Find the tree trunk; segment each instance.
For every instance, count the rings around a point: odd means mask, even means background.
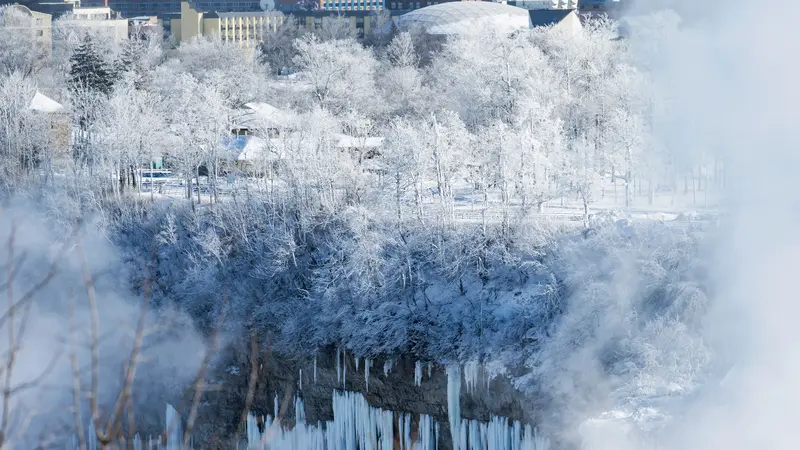
[[[630,208],[631,198],[632,194],[632,190],[630,185],[631,183],[631,179],[632,175],[630,171],[627,171],[625,177],[625,205],[626,209]]]
[[[588,204],[589,206],[588,198],[585,196],[582,197],[583,201],[583,218],[584,226],[587,230],[589,227],[589,219]]]
[[[195,172],[196,178],[197,198],[197,204],[200,205],[201,203],[201,199],[200,186],[199,179],[200,175],[199,174],[199,170],[200,166],[197,166]]]

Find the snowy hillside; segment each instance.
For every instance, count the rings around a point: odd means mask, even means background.
[[[767,28],[743,0],[720,10],[703,6],[651,11],[635,5],[621,23],[602,17],[587,18],[569,30],[545,26],[508,33],[489,27],[433,38],[422,30],[356,33],[366,17],[327,17],[311,28],[288,18],[264,31],[264,43],[246,48],[224,39],[165,40],[160,28],[136,29],[124,41],[109,40],[68,17],[53,21],[19,6],[0,7],[0,275],[4,308],[0,316],[0,448],[137,448],[380,450],[593,450],[790,448],[773,422],[794,431],[795,330],[796,208],[796,82],[789,67],[792,24]],[[718,446],[701,444],[733,435],[732,428],[748,438]],[[800,11],[787,1],[776,23]]]

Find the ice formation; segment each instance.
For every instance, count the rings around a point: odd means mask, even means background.
[[[506,417],[492,416],[487,424],[474,420],[466,420],[461,418],[460,411],[461,370],[459,365],[451,365],[446,367],[447,379],[448,414],[453,444],[453,450],[549,450],[550,446],[549,440],[541,436],[529,425],[524,426],[518,421],[510,422]],[[477,385],[478,363],[465,365],[464,370],[465,383],[468,387]]]
[[[349,392],[335,392],[333,398],[334,420],[326,422],[325,427],[320,423],[313,425],[306,424],[303,404],[300,399],[295,399],[296,423],[292,429],[284,429],[271,415],[264,419],[265,430],[262,434],[258,429],[258,421],[254,415],[249,415],[247,422],[248,450],[393,450],[393,412],[370,407],[363,395]]]
[[[429,415],[420,415],[420,418],[418,426],[418,436],[416,446],[413,450],[436,450],[438,447],[438,425]]]
[[[422,362],[420,361],[416,361],[415,363],[415,367],[414,380],[416,386],[420,386],[421,385],[422,375]]]
[[[479,378],[480,364],[476,361],[470,361],[464,365],[464,379],[467,390],[469,393],[473,393],[478,385]]]
[[[166,425],[167,449],[171,450],[173,449],[177,450],[182,448],[182,443],[183,433],[181,423],[180,415],[171,405],[167,404],[166,409]]]
[[[427,365],[427,374],[429,379],[430,379],[432,375],[433,363],[431,362],[430,361]]]
[[[302,390],[302,383],[303,379],[302,374],[302,369],[303,368],[299,369],[299,383],[298,388],[299,386],[299,390]]]
[[[344,391],[333,393],[333,420],[323,423],[307,424],[303,399],[297,395],[294,400],[295,415],[293,428],[284,428],[280,419],[278,393],[274,398],[274,415],[267,415],[262,422],[252,413],[248,415],[246,426],[247,450],[395,450],[395,418],[399,450],[438,450],[438,444],[441,437],[440,424],[427,415],[420,415],[416,425],[412,415],[371,407],[362,394]],[[487,423],[461,418],[460,399],[463,375],[467,387],[476,385],[478,364],[467,364],[463,368],[458,365],[446,365],[448,412],[453,450],[550,450],[549,440],[539,435],[532,426],[493,415]],[[166,407],[166,446],[162,446],[160,438],[150,436],[146,441],[135,436],[132,449],[140,450],[157,448],[163,450],[178,450],[182,448],[183,431],[179,414],[170,404]],[[97,450],[97,440],[88,439],[88,450]],[[368,377],[372,361],[365,358],[365,377]],[[67,449],[78,450],[77,438],[73,438]],[[94,436],[93,424],[89,424],[87,436]],[[383,372],[389,374],[386,363]]]
[[[386,360],[383,367],[383,371],[385,378],[388,378],[388,374],[391,372],[393,365],[393,361],[391,360]]]
[[[304,407],[304,403],[300,397],[295,397],[295,419],[296,423],[305,423],[306,421]]]
[[[314,357],[313,370],[313,381],[316,386],[317,380],[317,356]]]
[[[461,374],[459,365],[450,365],[446,367],[447,386],[448,417],[453,443],[453,450],[458,450],[461,448],[460,443],[460,428],[461,422],[460,405]]]
[[[415,425],[411,414],[393,412],[369,406],[363,394],[348,392],[335,392],[333,396],[334,419],[325,423],[307,424],[303,400],[299,396],[294,398],[295,418],[294,428],[284,428],[280,420],[269,414],[261,421],[252,413],[248,415],[246,425],[247,446],[245,450],[395,450],[394,421],[396,415],[399,450],[437,450],[440,437],[440,424],[427,415],[420,415],[414,432]],[[503,417],[493,416],[488,423],[460,418],[459,400],[461,383],[461,369],[457,366],[451,366],[447,368],[448,380],[448,409],[453,437],[453,450],[550,450],[549,440],[538,435],[532,427]],[[133,450],[182,450],[182,428],[179,413],[168,404],[166,417],[167,445],[163,447],[159,437],[151,436],[145,441],[136,436],[133,442]],[[97,450],[97,440],[88,439],[88,450]],[[74,437],[68,449],[78,450],[77,441]],[[90,424],[88,436],[94,436],[94,429]],[[276,393],[274,408],[278,412],[278,397]]]
[[[369,378],[370,372],[369,374],[372,364],[372,363],[371,359],[367,358],[365,360],[364,369],[365,383],[366,385],[365,392],[368,392],[369,388]]]
[[[341,366],[340,355],[340,351],[337,347],[336,354],[336,366],[337,380],[337,384],[341,382]]]
[[[398,430],[400,447],[404,450],[411,447],[412,443],[411,438],[411,415],[409,414],[400,413],[398,417]]]
[[[395,414],[391,411],[369,406],[364,396],[358,393],[346,392],[335,392],[333,398],[334,419],[325,423],[306,424],[303,403],[299,398],[295,399],[296,425],[291,429],[285,429],[271,416],[267,416],[263,422],[265,428],[263,433],[259,431],[257,418],[250,413],[247,423],[248,450],[395,450],[394,422]],[[399,450],[438,450],[439,426],[429,415],[420,415],[417,427],[416,439],[412,438],[414,429],[412,414],[400,413],[396,414]],[[472,447],[468,449],[493,450],[540,450],[534,447],[484,447]]]
[[[359,370],[360,363],[360,359],[359,357],[355,357],[355,367],[356,371]]]

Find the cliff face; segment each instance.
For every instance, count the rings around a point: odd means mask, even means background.
[[[303,400],[307,422],[312,423],[333,419],[332,399],[334,390],[345,390],[363,394],[371,406],[399,413],[410,413],[413,417],[412,438],[415,434],[420,413],[431,416],[440,426],[440,449],[451,449],[447,402],[447,377],[444,366],[433,365],[429,375],[427,363],[422,363],[422,378],[419,387],[415,383],[415,360],[408,358],[393,359],[391,371],[384,376],[384,359],[372,360],[368,386],[365,377],[365,361],[361,358],[357,369],[355,357],[346,354],[340,367],[346,366],[346,374],[337,381],[336,349],[326,349],[317,356],[315,383],[313,359],[294,359],[275,354],[263,355],[259,360],[258,377],[251,411],[259,415],[275,415],[274,406],[276,393],[278,397],[278,416],[283,417],[282,424],[293,427],[295,414],[293,399],[298,394]],[[219,365],[219,377],[215,382],[220,388],[208,395],[207,409],[201,413],[200,422],[206,431],[198,430],[198,439],[209,442],[224,437],[243,436],[244,427],[239,425],[241,414],[245,407],[250,369],[249,363],[240,365]],[[460,396],[461,416],[466,419],[489,420],[491,416],[502,416],[525,423],[534,423],[534,418],[526,410],[523,397],[503,377],[495,378],[488,383],[480,370],[477,386],[471,393],[463,382]]]

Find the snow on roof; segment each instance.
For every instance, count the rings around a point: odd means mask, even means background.
[[[257,161],[266,159],[267,155],[268,141],[264,139],[254,136],[248,136],[244,138],[244,143],[238,156],[236,157],[237,161]]]
[[[443,35],[448,35],[470,33],[488,26],[500,30],[505,30],[510,32],[515,30],[529,28],[530,20],[528,10],[500,3],[480,1],[463,1],[437,4],[412,11],[402,15],[397,20],[398,27],[402,30],[407,30],[416,26],[421,26],[428,34]]]
[[[289,128],[292,126],[293,122],[289,113],[267,103],[259,102],[245,103],[245,107],[249,110],[242,116],[245,123],[254,119],[264,121],[270,126],[278,128]]]
[[[375,148],[383,146],[384,137],[355,137],[337,133],[334,135],[337,140],[336,146],[339,148]]]
[[[59,111],[63,109],[62,105],[54,100],[44,95],[37,91],[32,99],[30,104],[29,109],[41,112],[47,113],[51,113]]]

